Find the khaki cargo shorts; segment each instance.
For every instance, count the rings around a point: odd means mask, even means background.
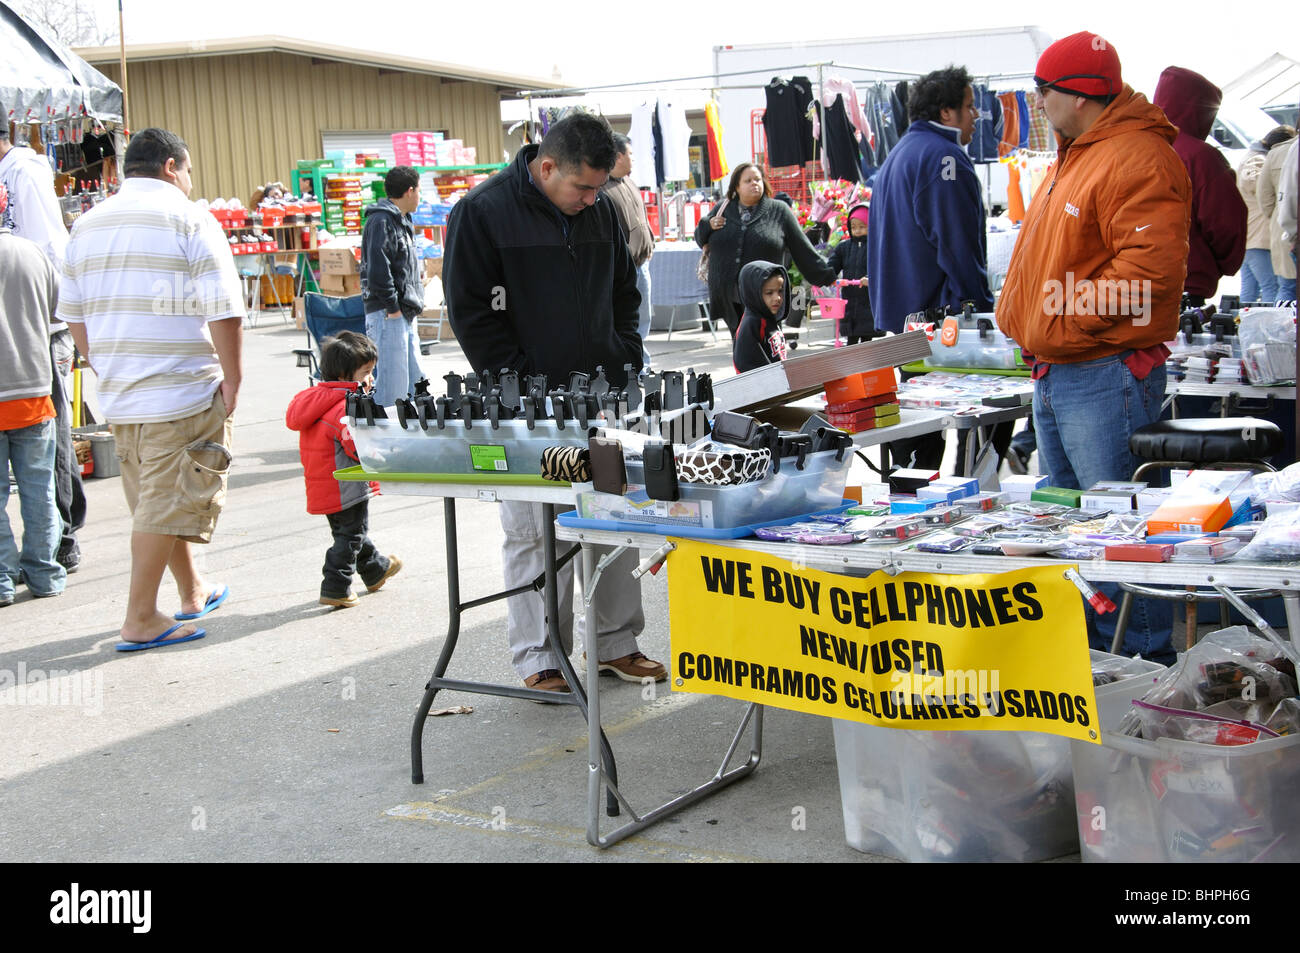
[[[176,421],[113,425],[125,496],[133,515],[133,532],[176,536],[188,542],[209,543],[225,500],[232,447],[233,426],[218,389],[208,410]]]

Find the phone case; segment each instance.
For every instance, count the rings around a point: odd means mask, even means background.
[[[621,442],[616,440],[592,436],[589,440],[590,462],[593,487],[596,491],[624,496],[627,491],[627,481]]]
[[[756,449],[759,432],[758,421],[751,416],[725,411],[714,415],[711,434],[714,441],[748,449]]]
[[[674,502],[679,499],[679,490],[674,456],[671,443],[661,442],[647,442],[643,452],[643,459],[645,479],[645,492],[651,499]]]

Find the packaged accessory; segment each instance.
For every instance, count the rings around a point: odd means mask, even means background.
[[[581,447],[567,446],[554,446],[544,448],[542,452],[540,472],[543,479],[561,482],[590,482],[592,478],[590,451]]]
[[[740,485],[765,479],[770,469],[771,455],[767,449],[751,450],[729,447],[710,441],[682,451],[677,461],[678,482],[722,486]]]
[[[647,441],[643,451],[643,459],[645,479],[645,492],[651,499],[674,502],[679,499],[679,489],[674,457],[671,443],[660,441]]]
[[[589,456],[593,487],[596,491],[624,496],[627,491],[627,478],[622,447],[619,441],[600,437],[590,437],[589,442]]]

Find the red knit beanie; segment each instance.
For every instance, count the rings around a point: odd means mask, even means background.
[[[1035,82],[1040,86],[1048,86],[1068,94],[1096,97],[1104,97],[1118,94],[1123,88],[1120,60],[1113,46],[1102,37],[1085,31],[1077,33],[1055,42],[1044,51],[1038,60],[1035,72]]]

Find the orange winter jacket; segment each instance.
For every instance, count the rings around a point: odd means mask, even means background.
[[[1171,146],[1178,133],[1160,110],[1128,85],[1082,136],[1061,143],[1055,166],[1035,194],[1014,250],[996,311],[997,325],[1027,352],[1046,363],[1075,363],[1098,359],[1132,349],[1143,349],[1172,339],[1176,333],[1188,253],[1191,186],[1185,167]]]

